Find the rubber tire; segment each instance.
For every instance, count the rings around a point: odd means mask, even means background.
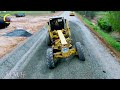
[[[75,46],[78,54],[78,56],[81,61],[85,61],[85,58],[83,52],[82,46],[80,42],[76,42]]]
[[[52,46],[51,43],[50,37],[48,33],[46,36],[46,42],[48,46]]]
[[[52,46],[50,36],[48,34],[48,46]]]
[[[46,56],[47,60],[47,65],[49,69],[51,69],[55,68],[55,63],[53,59],[53,49],[51,48],[49,48],[48,47]]]

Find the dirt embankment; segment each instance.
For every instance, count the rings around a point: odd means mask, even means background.
[[[11,16],[11,22],[9,26],[7,28],[3,29],[0,30],[0,58],[2,57],[13,50],[15,47],[16,49],[16,46],[20,44],[28,38],[26,37],[8,37],[2,36],[2,35],[15,30],[18,29],[23,29],[29,32],[29,33],[33,34],[42,28],[47,22],[51,16],[56,16],[62,13],[63,12],[57,12],[49,15],[39,16],[29,16],[16,18],[15,16]]]

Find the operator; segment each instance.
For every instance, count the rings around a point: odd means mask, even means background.
[[[58,21],[56,19],[55,24],[55,28],[54,26],[55,30],[59,30],[60,28]]]

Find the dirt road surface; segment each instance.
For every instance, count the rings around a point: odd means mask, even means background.
[[[1,29],[0,32],[0,58],[9,53],[15,48],[27,39],[26,37],[9,37],[1,36],[9,32],[13,31],[17,29],[23,29],[27,31],[32,34],[33,34],[43,27],[47,22],[51,16],[55,16],[60,14],[62,12],[56,12],[58,13],[49,14],[51,15],[37,16],[32,16],[28,15],[25,17],[21,17],[17,18],[14,16],[10,16],[11,20],[11,22],[9,26],[7,27],[9,28]]]
[[[37,48],[31,53],[29,55],[26,61],[30,61],[24,66],[20,66],[22,67],[22,71],[24,74],[23,80],[24,79],[120,79],[120,65],[118,61],[117,63],[116,57],[113,57],[110,53],[101,43],[90,31],[77,17],[73,16],[74,17],[69,16],[70,11],[66,11],[60,16],[63,16],[69,20],[69,23],[72,35],[73,43],[75,44],[76,40],[77,41],[81,42],[82,45],[84,50],[85,58],[86,59],[84,62],[79,60],[77,57],[73,57],[67,58],[65,61],[64,59],[60,61],[56,68],[52,69],[53,70],[48,69],[47,65],[46,64],[46,52],[47,48],[49,48],[46,43],[46,41],[47,29],[45,30],[44,31],[40,44],[41,45]]]

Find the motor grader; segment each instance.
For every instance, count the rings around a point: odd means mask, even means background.
[[[75,16],[75,13],[74,12],[70,12],[70,16]]]
[[[84,61],[85,59],[83,52],[83,50],[81,46],[81,43],[80,42],[76,42],[75,46],[72,45],[72,42],[70,29],[68,23],[69,22],[65,19],[63,18],[65,17],[52,17],[54,18],[50,18],[48,24],[48,38],[47,42],[50,47],[49,49],[48,47],[46,54],[47,64],[48,68],[52,69],[56,67],[56,65],[57,61],[61,59],[62,58],[67,58],[72,55],[76,55],[78,56],[80,60]]]

